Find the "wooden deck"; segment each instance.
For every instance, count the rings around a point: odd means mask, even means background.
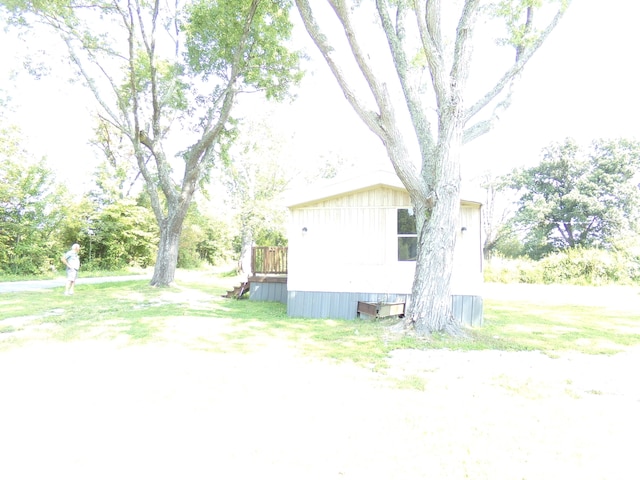
[[[252,251],[251,270],[253,275],[286,275],[288,267],[288,247],[253,247]]]
[[[239,299],[243,297],[246,293],[250,293],[255,299],[269,301],[274,300],[286,303],[287,266],[287,247],[252,247],[251,269],[252,273],[247,279],[227,292],[223,297]]]
[[[287,275],[253,275],[248,278],[249,283],[287,283]]]

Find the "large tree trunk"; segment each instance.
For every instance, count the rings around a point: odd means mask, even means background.
[[[424,200],[420,203],[414,201],[414,209],[416,216],[420,215],[427,220],[418,232],[416,267],[410,303],[405,323],[407,327],[413,327],[418,334],[426,335],[436,332],[445,332],[457,335],[460,331],[460,325],[454,318],[452,313],[451,278],[453,270],[453,254],[455,245],[460,204],[457,189],[442,191],[430,214]]]
[[[150,283],[153,286],[163,287],[171,285],[174,281],[178,257],[180,236],[184,220],[184,215],[174,215],[171,220],[167,219],[161,223],[159,247],[153,276]]]
[[[434,158],[425,159],[426,171],[433,174],[424,178],[426,189],[410,191],[416,217],[417,235],[417,258],[411,300],[405,322],[406,327],[413,327],[418,334],[427,335],[437,331],[456,335],[461,333],[461,325],[453,316],[451,282],[454,255],[460,211],[460,162],[461,130],[456,119],[452,118],[450,123],[442,126],[441,135],[447,138],[446,142],[441,142],[438,149],[432,153]]]

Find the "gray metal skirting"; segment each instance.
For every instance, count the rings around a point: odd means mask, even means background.
[[[251,282],[250,287],[250,300],[257,301],[279,302],[287,305],[287,283],[257,283]]]
[[[287,312],[290,317],[313,318],[357,319],[357,301],[379,303],[410,302],[410,295],[404,294],[348,293],[295,291],[287,292],[287,283],[251,283],[250,289],[250,300],[259,301],[279,302],[287,305]],[[483,326],[483,300],[481,296],[461,295],[452,295],[453,316],[464,325],[476,327]]]
[[[286,302],[289,317],[317,318],[356,319],[357,315],[357,301],[370,302],[383,302],[387,303],[406,302],[410,301],[410,295],[404,294],[349,293],[290,291]],[[452,298],[453,316],[464,325],[471,326],[482,326],[483,320],[483,300],[481,296],[455,295]]]
[[[453,316],[464,325],[475,327],[481,327],[483,324],[483,299],[481,296],[463,295],[453,295],[452,298]]]

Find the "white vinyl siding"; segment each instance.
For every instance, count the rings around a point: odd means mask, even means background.
[[[415,261],[398,261],[398,209],[411,209],[409,196],[405,190],[378,185],[373,187],[314,202],[293,206],[290,210],[288,265],[288,290],[303,292],[371,292],[401,294],[410,294],[415,270]],[[475,270],[480,264],[480,258],[475,257],[481,247],[479,237],[474,240],[473,236],[479,233],[479,204],[471,204],[468,210],[461,209],[461,219],[469,214],[469,226],[474,221],[474,231],[470,226],[464,242],[457,242],[470,248],[461,255],[468,259],[455,263],[454,275],[465,279],[467,285],[471,280],[467,270],[471,264]]]

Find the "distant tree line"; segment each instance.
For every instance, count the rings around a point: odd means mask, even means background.
[[[56,183],[54,173],[41,161],[28,164],[11,161],[0,163],[0,273],[12,275],[37,275],[61,268],[60,257],[74,242],[81,244],[82,270],[117,270],[128,267],[145,267],[153,265],[159,240],[158,228],[143,192],[133,198],[115,198],[100,202],[89,194],[76,200],[63,185]],[[220,221],[202,214],[195,202],[190,209],[179,253],[179,267],[195,267],[204,263],[215,264],[232,255],[232,230]]]
[[[507,281],[540,282],[550,283],[571,281],[580,278],[582,283],[596,283],[600,281],[640,281],[640,243],[638,237],[640,222],[640,142],[626,139],[599,139],[587,146],[579,145],[571,138],[563,142],[551,144],[543,150],[541,162],[534,167],[516,169],[504,176],[486,180],[487,204],[485,211],[489,217],[500,218],[497,223],[486,222],[484,251],[487,258],[501,258],[503,267],[506,259],[518,260],[510,273],[493,271],[492,275]],[[501,194],[512,201],[506,201],[507,209],[511,206],[511,215],[497,214],[496,204]]]
[[[78,198],[56,179],[55,172],[48,167],[46,159],[35,160],[22,146],[20,132],[14,127],[0,127],[0,274],[18,276],[43,274],[61,268],[60,257],[74,242],[81,244],[82,270],[116,270],[128,267],[151,267],[155,261],[159,242],[159,231],[145,187],[136,182],[132,158],[127,165],[127,155],[105,156],[105,160],[95,172],[93,189]],[[217,215],[207,211],[206,198],[201,196],[189,208],[181,236],[178,257],[178,268],[192,268],[207,264],[214,265],[237,260],[241,254],[243,229],[238,225],[242,223],[226,206],[217,210]],[[282,221],[270,221],[253,227],[254,242],[285,244]],[[244,202],[247,206],[252,200],[245,196]]]

